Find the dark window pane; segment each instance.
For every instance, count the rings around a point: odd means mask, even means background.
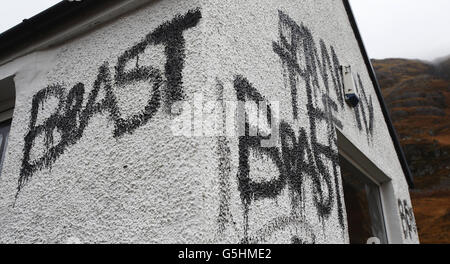
[[[6,151],[6,148],[8,140],[9,130],[10,132],[11,121],[8,121],[0,123],[0,176],[2,171],[3,165],[3,163]]]
[[[341,172],[343,181],[344,197],[346,208],[349,232],[350,239],[350,243],[355,244],[363,244],[367,243],[368,239],[372,237],[377,237],[383,243],[387,243],[386,233],[382,208],[380,197],[379,186],[374,183],[357,169],[343,157],[340,157]]]

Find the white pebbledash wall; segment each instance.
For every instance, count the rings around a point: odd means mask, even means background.
[[[402,229],[400,239],[393,242],[418,243],[407,184],[364,61],[342,1],[288,0],[207,1],[151,0],[147,5],[56,47],[26,55],[0,66],[0,79],[15,75],[16,103],[6,157],[0,181],[0,243],[92,242],[109,243],[223,243],[349,243],[336,143],[338,129],[392,180],[393,195],[400,203],[386,212]],[[181,107],[178,101],[218,102],[216,108],[204,109],[204,114],[227,112],[219,107],[238,100],[268,102],[274,111],[279,103],[279,136],[275,146],[267,148],[260,147],[261,138],[203,134],[211,122],[194,121],[195,133],[190,136],[175,134],[174,126],[189,109],[188,104]],[[351,65],[361,104],[356,109],[349,107],[343,100],[339,65]],[[219,115],[211,119],[217,125],[231,118]],[[200,110],[193,107],[194,116]]]

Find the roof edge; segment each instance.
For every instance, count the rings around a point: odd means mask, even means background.
[[[380,103],[384,118],[386,123],[388,127],[389,132],[393,141],[394,145],[396,151],[408,184],[409,188],[414,189],[414,184],[413,177],[410,170],[407,162],[406,157],[400,144],[397,133],[394,127],[385,103],[378,80],[375,73],[373,66],[369,58],[363,41],[354,16],[349,0],[343,0],[344,5],[349,19],[354,33],[367,68],[377,96],[378,100]]]
[[[38,43],[46,38],[59,32],[65,28],[70,27],[76,20],[102,10],[102,7],[120,2],[122,0],[84,0],[82,1],[62,1],[37,14],[31,18],[25,19],[19,24],[0,34],[0,59],[4,59],[13,53],[19,53],[24,50],[29,46]]]

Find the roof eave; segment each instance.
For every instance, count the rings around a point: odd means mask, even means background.
[[[380,103],[382,112],[390,134],[402,168],[406,178],[409,188],[414,189],[414,184],[413,177],[410,170],[404,153],[398,138],[399,138],[389,114],[388,109],[384,100],[379,83],[377,78],[372,64],[368,56],[365,46],[358,28],[357,23],[352,10],[349,0],[343,0],[344,5],[352,27],[366,65],[378,99]]]

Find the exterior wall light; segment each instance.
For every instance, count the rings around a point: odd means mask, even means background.
[[[352,73],[351,66],[343,66],[341,67],[343,76],[344,84],[344,93],[346,102],[352,107],[356,107],[359,103],[360,99],[359,99],[357,94],[356,93],[356,89],[355,84]]]

